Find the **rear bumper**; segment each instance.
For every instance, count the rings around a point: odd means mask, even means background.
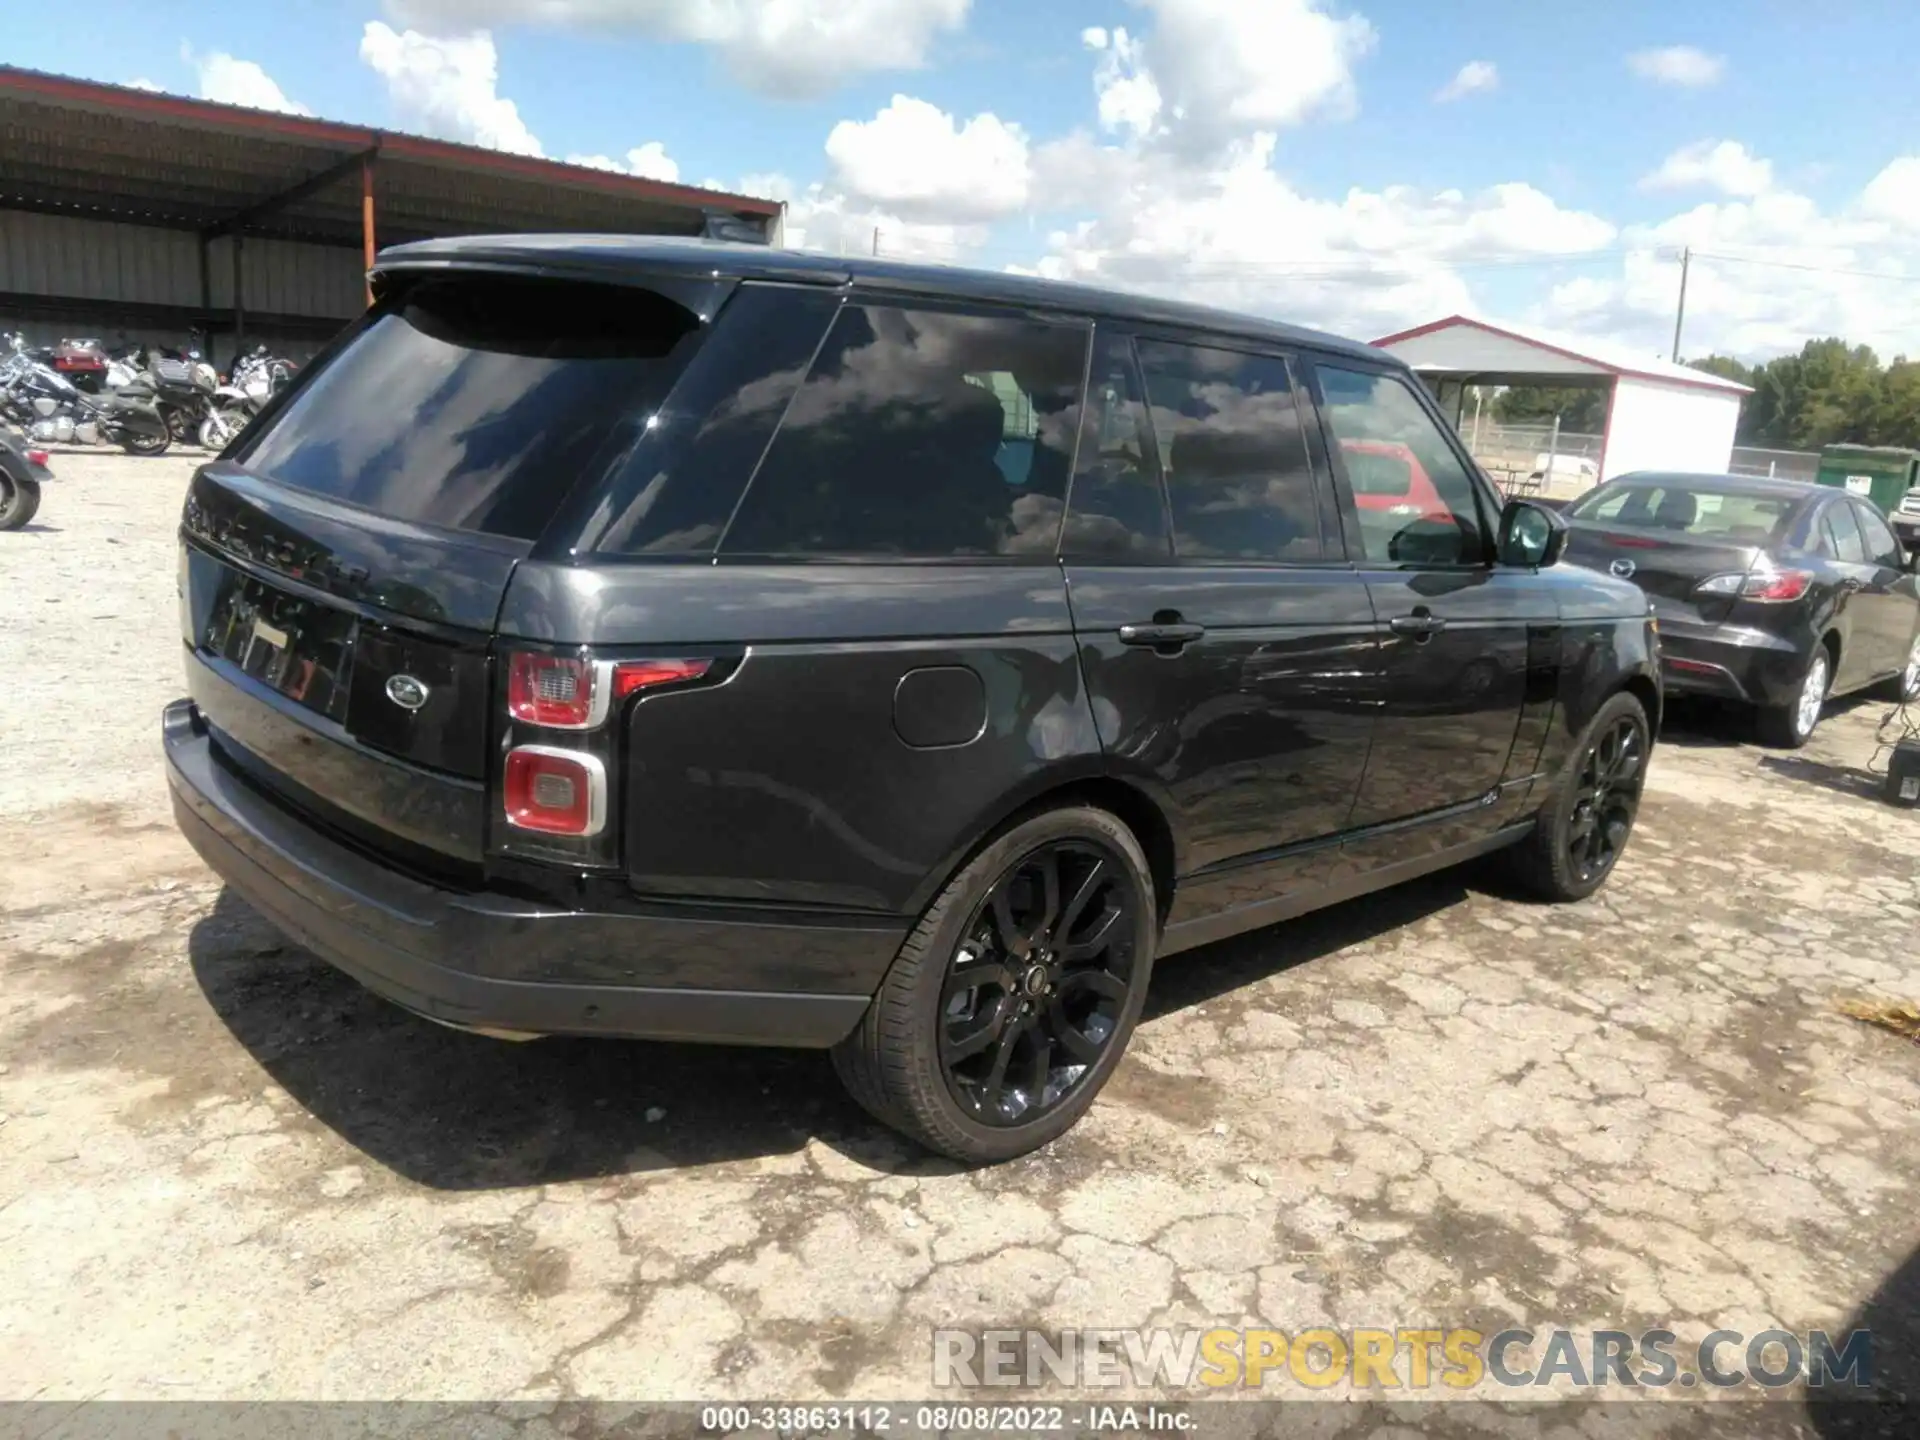
[[[1791,639],[1750,628],[1678,622],[1662,617],[1660,624],[1663,681],[1666,693],[1714,696],[1764,706],[1786,703],[1796,697],[1808,663],[1808,652]]]
[[[615,913],[558,910],[496,893],[447,891],[401,873],[324,833],[241,778],[224,762],[192,701],[177,701],[163,715],[164,746],[176,823],[205,861],[257,910],[305,948],[387,999],[432,1019],[462,1027],[539,1034],[581,1034],[720,1043],[823,1047],[839,1041],[860,1021],[873,987],[905,934],[905,922],[859,926],[770,921],[750,912],[661,913],[673,906]],[[697,984],[704,969],[723,968],[736,977],[750,964],[793,985],[808,971],[811,959],[829,983],[869,970],[873,981],[854,994],[821,989],[709,989]],[[584,982],[581,971],[631,976],[636,983]]]

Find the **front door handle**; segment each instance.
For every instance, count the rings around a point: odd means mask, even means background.
[[[1204,636],[1206,630],[1200,624],[1181,621],[1153,621],[1155,622],[1122,624],[1117,632],[1122,643],[1131,646],[1150,647],[1161,653],[1174,653]]]
[[[1389,623],[1390,629],[1396,634],[1412,637],[1416,643],[1422,643],[1446,628],[1446,620],[1433,615],[1424,607],[1418,607],[1411,615],[1392,618]]]

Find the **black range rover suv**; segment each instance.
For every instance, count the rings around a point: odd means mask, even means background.
[[[1158,959],[1497,849],[1542,896],[1577,900],[1604,882],[1631,830],[1661,703],[1656,633],[1636,587],[1556,562],[1567,538],[1557,514],[1496,498],[1410,371],[1369,347],[1236,315],[1012,277],[705,244],[577,237],[464,238],[388,250],[374,272],[376,304],[190,486],[178,576],[190,695],[165,712],[165,746],[178,824],[215,871],[292,937],[382,995],[433,1019],[488,1033],[570,1033],[831,1047],[840,1076],[869,1111],[941,1152],[974,1161],[1012,1157],[1060,1134],[1082,1114],[1121,1057]]]

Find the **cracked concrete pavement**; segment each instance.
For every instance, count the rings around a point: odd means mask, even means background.
[[[931,1327],[1550,1325],[1679,1331],[1846,1328],[1920,1245],[1920,1048],[1835,1014],[1843,996],[1920,999],[1920,818],[1859,793],[1880,705],[1843,707],[1799,757],[1758,750],[1727,717],[1687,715],[1660,747],[1632,849],[1608,889],[1587,905],[1541,909],[1453,873],[1167,962],[1126,1062],[1086,1122],[1045,1154],[972,1174],[909,1149],[843,1099],[823,1055],[569,1041],[514,1046],[443,1030],[384,1004],[281,939],[202,867],[168,823],[157,751],[157,712],[179,687],[171,537],[188,462],[61,455],[36,528],[0,539],[8,618],[0,637],[0,858],[0,1398],[538,1398],[897,1397],[928,1393]]]

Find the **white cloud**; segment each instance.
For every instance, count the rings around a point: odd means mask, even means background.
[[[1874,346],[1884,357],[1914,350],[1913,336],[1920,328],[1920,267],[1916,267],[1912,233],[1891,222],[1889,187],[1875,188],[1891,170],[1897,187],[1903,166],[1896,160],[1852,202],[1828,211],[1809,197],[1777,187],[1753,197],[1703,203],[1654,224],[1630,227],[1621,236],[1627,252],[1617,275],[1585,277],[1554,287],[1533,313],[1545,322],[1639,344],[1670,343],[1678,285],[1677,248],[1689,245],[1695,252],[1690,272],[1683,352],[1693,356],[1715,351],[1755,359],[1798,349],[1808,338],[1835,335]],[[1773,263],[1743,263],[1739,256]]]
[[[143,77],[137,77],[126,82],[128,87],[150,92],[163,93],[163,87],[150,79]]]
[[[259,64],[220,52],[200,56],[183,46],[182,55],[196,70],[200,98],[262,110],[278,111],[298,115],[311,115],[313,111],[288,97]]]
[[[639,176],[670,183],[677,183],[680,179],[679,165],[667,154],[663,142],[653,141],[627,151],[624,160],[601,154],[570,154],[565,157],[566,163]],[[718,181],[707,188],[718,188]]]
[[[1039,273],[1170,294],[1272,314],[1363,336],[1470,306],[1469,290],[1455,265],[1488,257],[1578,255],[1608,246],[1617,232],[1599,216],[1566,209],[1532,186],[1509,182],[1475,194],[1397,186],[1378,191],[1355,189],[1337,201],[1310,197],[1297,190],[1273,168],[1275,137],[1264,133],[1235,147],[1215,169],[1198,172],[1144,158],[1133,167],[1130,189],[1096,217],[1049,236]]]
[[[1670,154],[1657,169],[1640,180],[1641,190],[1664,190],[1710,188],[1731,196],[1754,196],[1769,190],[1773,184],[1772,164],[1768,160],[1754,156],[1741,142],[1708,139],[1684,146]]]
[[[852,195],[908,215],[934,216],[945,221],[971,222],[1011,214],[1027,205],[1031,172],[1027,139],[1021,129],[985,112],[962,123],[928,102],[897,94],[870,122],[842,121],[829,133],[825,148],[833,167],[833,182]]]
[[[1920,156],[1903,156],[1892,161],[1867,184],[1862,195],[1862,211],[1872,217],[1888,221],[1920,233]]]
[[[387,9],[403,24],[431,32],[464,32],[488,25],[533,24],[631,30],[655,39],[711,45],[738,79],[754,89],[784,95],[816,95],[853,75],[921,67],[936,37],[963,25],[972,0],[388,0]]]
[[[1323,8],[1323,0],[1138,0],[1154,17],[1153,30],[1140,40],[1122,30],[1082,32],[1083,43],[1103,54],[1095,80],[1102,121],[1109,129],[1158,130],[1188,152],[1215,150],[1248,132],[1296,125],[1316,115],[1344,116],[1356,106],[1352,66],[1372,49],[1378,36],[1363,16],[1336,17]]]
[[[1159,89],[1144,67],[1142,45],[1124,27],[1111,32],[1095,27],[1083,32],[1083,45],[1102,54],[1094,75],[1097,111],[1102,128],[1110,131],[1125,130],[1138,137],[1148,134],[1156,125],[1162,105]]]
[[[1657,83],[1692,88],[1714,85],[1723,77],[1726,57],[1707,53],[1695,47],[1681,45],[1637,51],[1627,57],[1628,66],[1637,76]]]
[[[1490,91],[1497,88],[1499,81],[1498,68],[1494,62],[1483,60],[1472,60],[1461,66],[1452,79],[1433,97],[1439,102],[1454,101],[1475,93]]]
[[[430,134],[512,153],[541,156],[541,145],[519,115],[516,105],[498,94],[498,57],[491,35],[485,31],[441,37],[409,29],[400,33],[380,21],[367,22],[360,47],[361,59],[384,78],[397,111]]]

